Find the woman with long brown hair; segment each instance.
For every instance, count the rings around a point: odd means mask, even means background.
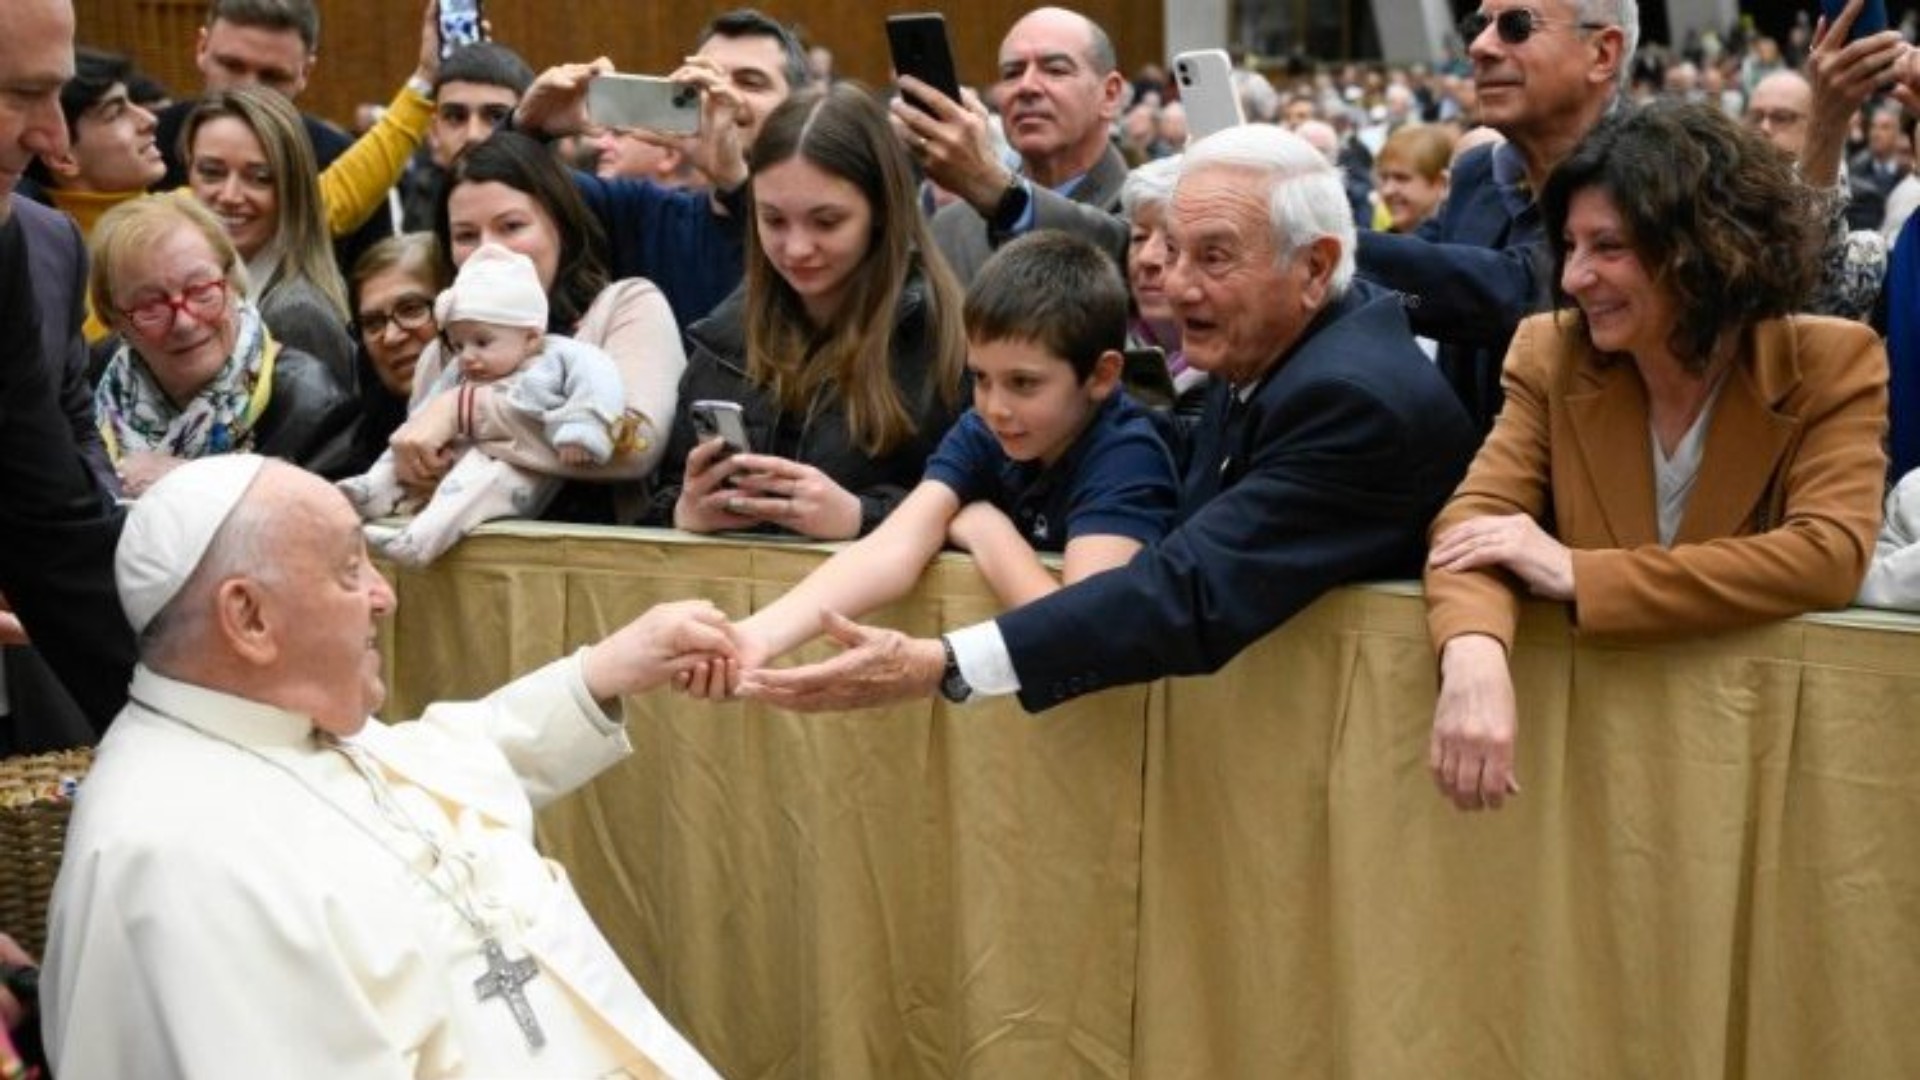
[[[960,288],[935,248],[917,207],[912,169],[880,106],[865,89],[844,83],[823,91],[797,95],[771,113],[749,156],[754,224],[748,232],[745,286],[689,331],[689,366],[662,476],[680,479],[655,495],[655,519],[697,532],[776,526],[815,538],[842,539],[866,533],[920,480],[927,457],[958,413],[965,351]],[[718,439],[699,443],[689,414],[692,402],[715,399],[739,403],[753,453],[727,455]]]

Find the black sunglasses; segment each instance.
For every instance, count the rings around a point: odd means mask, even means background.
[[[1493,16],[1480,11],[1469,14],[1460,21],[1458,29],[1463,45],[1470,45],[1491,25],[1495,27],[1501,42],[1510,45],[1520,45],[1529,40],[1535,32],[1551,22],[1528,8],[1505,9]],[[1581,30],[1603,29],[1609,24],[1590,22],[1580,22],[1575,24]]]

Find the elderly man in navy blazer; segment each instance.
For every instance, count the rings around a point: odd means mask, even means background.
[[[1212,671],[1334,586],[1417,571],[1429,521],[1463,474],[1478,439],[1459,402],[1413,341],[1398,297],[1353,282],[1354,225],[1337,170],[1298,136],[1270,126],[1243,126],[1214,134],[1190,147],[1168,213],[1168,293],[1181,320],[1188,361],[1215,376],[1182,488],[1182,522],[1164,541],[1127,564],[980,625],[927,641],[828,617],[826,630],[848,648],[824,663],[801,668],[746,670],[738,692],[800,709],[857,707],[939,691],[951,700],[1014,692],[1034,712],[1111,685]]]

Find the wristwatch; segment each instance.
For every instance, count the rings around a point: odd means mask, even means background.
[[[973,689],[962,674],[957,659],[955,651],[949,639],[944,635],[940,638],[944,655],[944,669],[940,685],[940,693],[949,702],[958,704],[967,702],[973,695]]]
[[[1031,193],[1025,181],[1017,174],[1010,174],[1008,184],[999,198],[989,219],[990,228],[997,233],[1009,233],[1026,213],[1031,197]]]

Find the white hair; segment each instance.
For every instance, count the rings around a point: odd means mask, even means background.
[[[1130,223],[1141,209],[1164,205],[1170,200],[1181,169],[1182,155],[1175,155],[1144,163],[1130,171],[1123,184],[1120,197],[1122,214]]]
[[[1330,282],[1330,297],[1335,300],[1345,294],[1355,269],[1356,232],[1351,209],[1338,169],[1300,136],[1277,126],[1252,124],[1223,129],[1189,145],[1183,157],[1181,177],[1211,166],[1247,170],[1268,184],[1269,221],[1280,258],[1288,258],[1307,245],[1325,236],[1338,242],[1340,254]]]
[[[1634,56],[1640,37],[1640,24],[1637,0],[1578,0],[1573,4],[1578,22],[1617,26],[1622,32],[1624,43],[1617,80],[1618,88],[1623,92],[1630,86]]]

